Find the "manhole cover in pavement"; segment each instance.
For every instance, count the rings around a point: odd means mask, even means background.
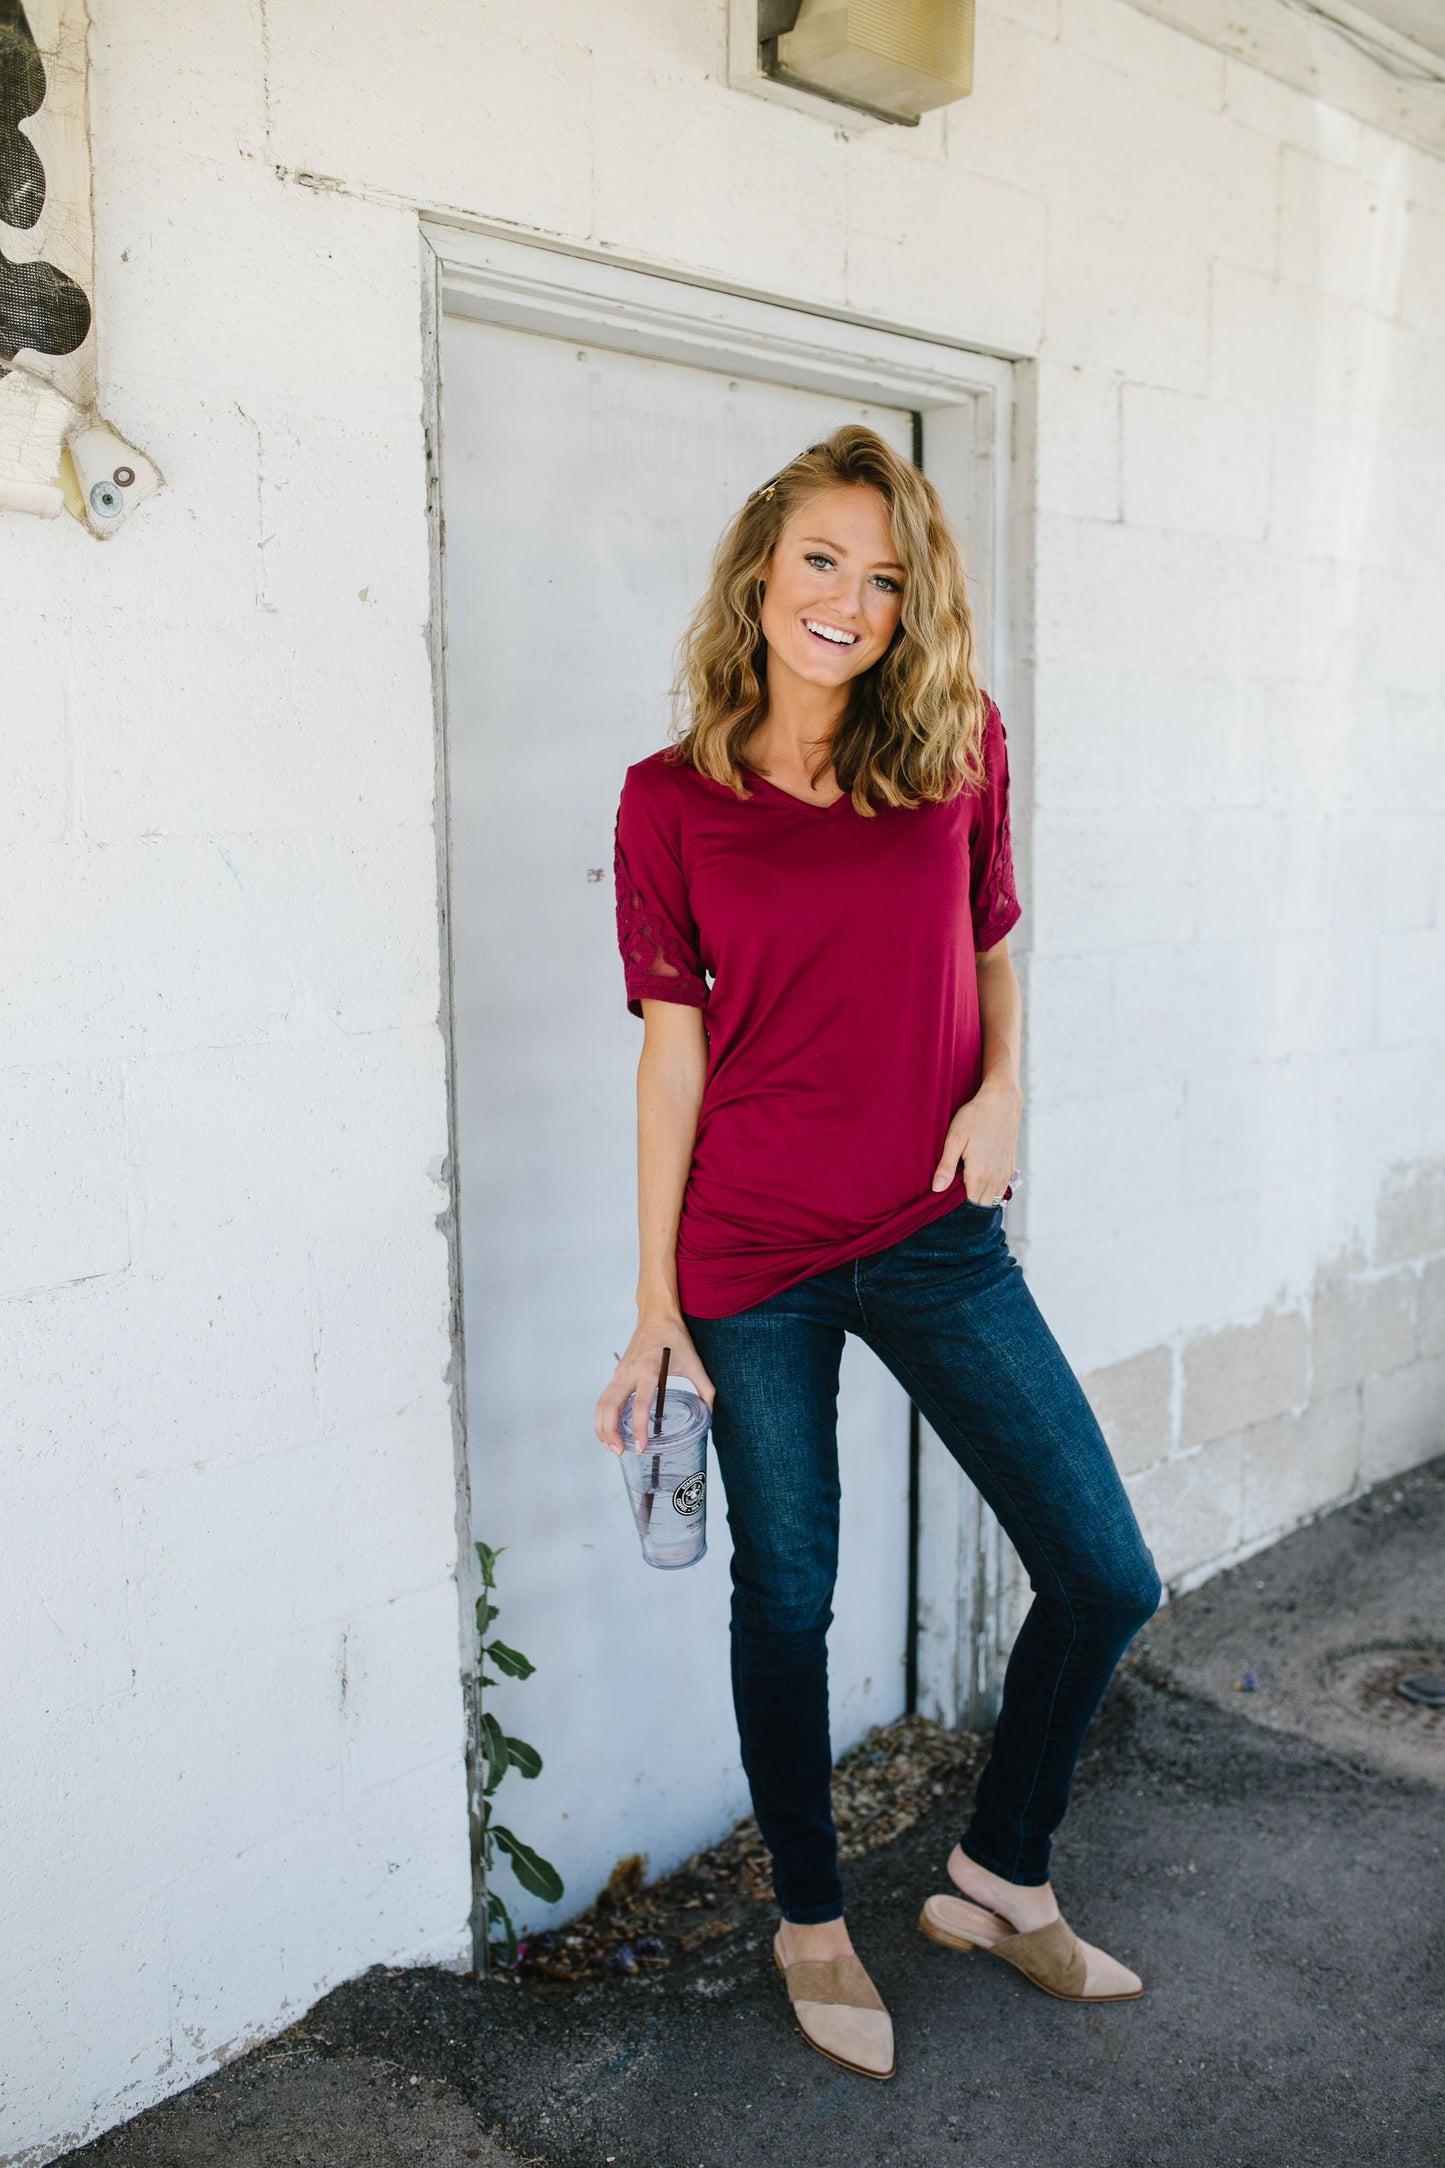
[[[1445,1671],[1445,1646],[1415,1643],[1407,1645],[1374,1644],[1341,1651],[1326,1660],[1324,1682],[1332,1698],[1344,1709],[1388,1726],[1445,1742],[1445,1708],[1433,1708],[1401,1686],[1424,1680],[1438,1680]]]

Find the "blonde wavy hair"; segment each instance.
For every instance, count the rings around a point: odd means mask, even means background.
[[[800,453],[746,501],[719,540],[707,589],[678,645],[669,761],[688,764],[747,797],[741,763],[746,743],[767,712],[767,648],[761,626],[762,585],[778,538],[790,517],[821,490],[838,485],[869,484],[883,497],[903,577],[900,623],[886,652],[852,683],[850,705],[829,746],[834,773],[860,814],[871,818],[877,803],[902,806],[946,799],[983,783],[982,744],[987,707],[975,677],[974,630],[959,551],[936,491],[922,473],[864,425],[847,425]]]

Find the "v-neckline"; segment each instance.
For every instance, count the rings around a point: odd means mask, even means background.
[[[746,762],[741,762],[744,771],[774,795],[808,812],[820,814],[825,818],[833,816],[840,807],[851,803],[851,793],[843,791],[833,801],[823,804],[805,799],[778,786]]]

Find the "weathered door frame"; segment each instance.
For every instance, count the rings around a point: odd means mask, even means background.
[[[1030,752],[1026,687],[1012,667],[1024,619],[1027,555],[1019,514],[1029,495],[1015,481],[1031,433],[1017,424],[1032,387],[1023,361],[892,325],[829,313],[689,275],[532,241],[477,224],[454,224],[422,220],[428,500],[432,553],[431,634],[435,703],[439,911],[451,1129],[448,1167],[453,1409],[463,1673],[470,1742],[475,1738],[475,1568],[468,1454],[455,1110],[443,497],[444,417],[440,356],[440,319],[449,313],[707,368],[914,410],[916,453],[961,530],[974,538],[972,573],[983,677],[1010,721],[1016,852],[1027,853]],[[948,1725],[978,1726],[993,1720],[1007,1647],[1009,1563],[997,1524],[915,1410],[909,1679],[916,1706]],[[475,1882],[481,1887],[475,1752],[470,1749]],[[485,1961],[484,1911],[473,1916],[478,1965]],[[1011,1207],[1010,1242],[1022,1245],[1017,1207]]]

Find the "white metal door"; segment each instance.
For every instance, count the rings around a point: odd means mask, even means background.
[[[543,1753],[542,1777],[509,1785],[505,1815],[565,1876],[564,1916],[590,1900],[620,1855],[645,1851],[651,1874],[667,1870],[746,1810],[728,1687],[728,1549],[719,1488],[711,1500],[708,1557],[699,1568],[666,1577],[642,1565],[617,1466],[592,1437],[591,1410],[632,1325],[636,1265],[634,1079],[642,1026],[626,1012],[614,922],[613,823],[624,767],[664,743],[673,643],[705,583],[715,538],[743,496],[800,448],[845,420],[863,419],[908,454],[913,422],[909,412],[450,315],[443,320],[443,374],[456,1106],[468,1423],[476,1534],[504,1549],[497,1630],[537,1664],[531,1681],[501,1683],[488,1706]],[[907,1629],[908,1411],[905,1394],[865,1347],[848,1341],[841,1398],[843,1553],[830,1649],[835,1748],[902,1710]],[[540,1927],[547,1910],[522,1896],[519,1914]]]

